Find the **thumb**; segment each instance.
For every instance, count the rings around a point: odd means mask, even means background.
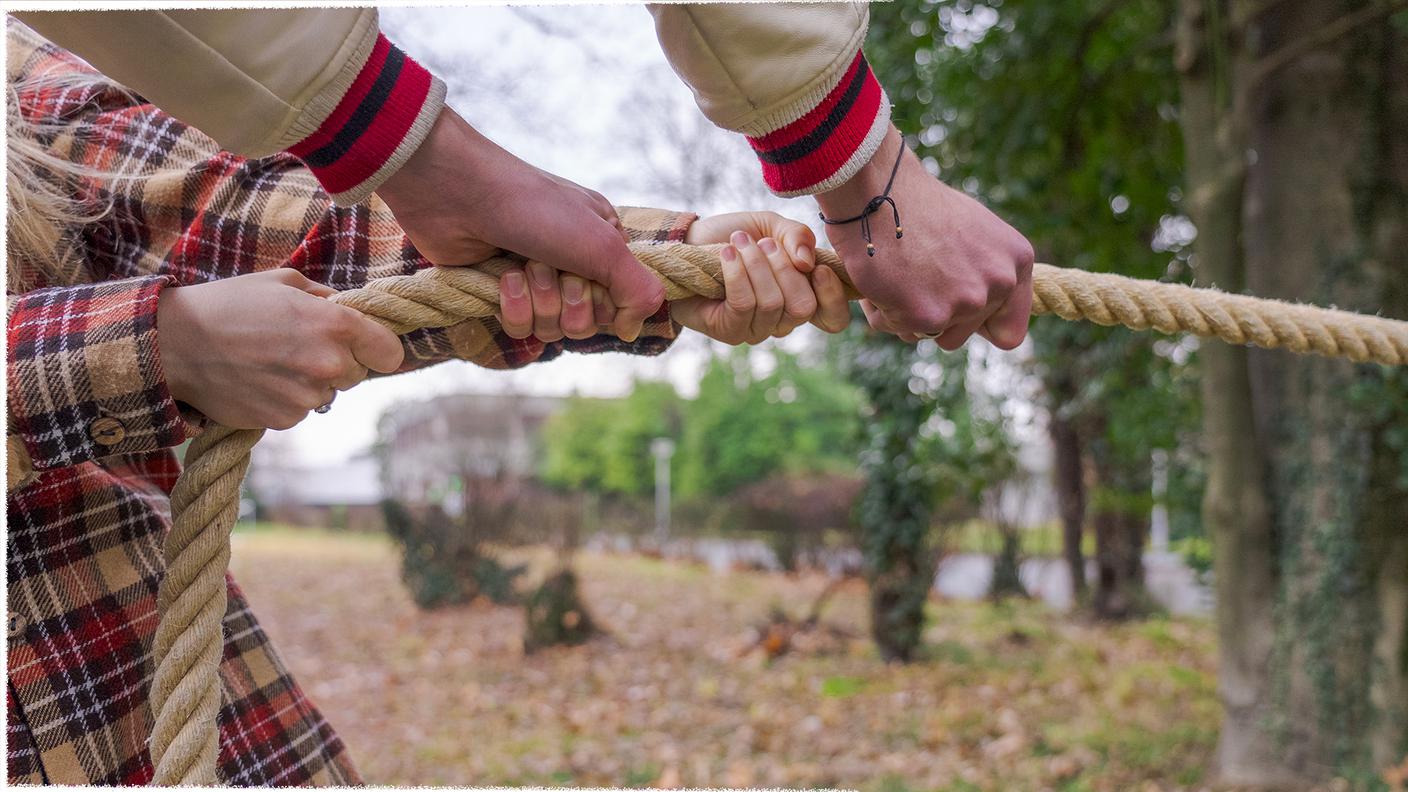
[[[291,286],[311,295],[325,298],[336,293],[336,290],[324,284],[309,279],[301,272],[290,267],[284,267],[274,271],[274,277],[286,285]]]
[[[765,236],[774,238],[790,258],[795,268],[802,273],[810,273],[815,267],[815,255],[816,239],[815,234],[810,227],[771,211],[748,212],[742,227],[757,239]]]
[[[399,338],[387,328],[358,313],[351,345],[351,352],[358,363],[373,371],[385,374],[393,373],[399,368],[404,360],[404,350]]]

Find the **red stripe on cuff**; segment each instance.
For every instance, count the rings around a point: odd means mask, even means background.
[[[398,50],[384,36],[380,35],[371,55],[349,90],[325,122],[311,135],[288,149],[309,167],[327,192],[334,194],[348,192],[369,179],[390,159],[423,109],[433,83],[432,75],[415,61]]]
[[[379,35],[367,62],[358,74],[352,85],[332,113],[317,130],[300,142],[289,148],[290,153],[301,156],[316,150],[332,142],[336,132],[344,126],[364,99],[383,68],[392,45],[384,35]]]
[[[774,192],[785,193],[803,192],[831,178],[855,155],[874,125],[883,105],[883,92],[862,54],[858,54],[836,87],[813,108],[797,120],[764,136],[748,139],[761,163],[765,182]]]

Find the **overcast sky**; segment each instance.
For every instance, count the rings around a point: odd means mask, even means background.
[[[673,73],[656,44],[651,17],[642,6],[523,6],[467,8],[384,8],[381,14],[386,35],[448,83],[450,104],[482,132],[528,162],[598,190],[619,205],[642,205],[710,212],[771,208],[808,223],[815,217],[811,199],[785,201],[771,197],[762,186],[757,166],[742,137],[713,128],[699,113],[688,90]],[[615,395],[625,392],[634,377],[671,379],[684,393],[691,395],[711,343],[689,332],[665,356],[650,359],[619,355],[564,356],[553,362],[510,373],[488,371],[455,361],[419,372],[369,381],[339,396],[328,415],[311,415],[300,425],[271,439],[268,446],[307,464],[336,463],[367,448],[373,440],[377,417],[396,402],[459,391]],[[688,179],[707,166],[722,182],[702,187]],[[814,330],[804,327],[786,341],[789,347],[816,341]],[[699,164],[682,161],[681,147],[708,153]]]

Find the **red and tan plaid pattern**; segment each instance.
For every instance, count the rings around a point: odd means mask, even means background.
[[[200,427],[200,415],[173,400],[163,380],[156,344],[156,303],[161,290],[287,265],[339,290],[428,266],[402,234],[384,204],[374,198],[346,208],[336,207],[311,174],[290,154],[250,161],[219,151],[210,139],[112,85],[80,89],[38,88],[20,91],[21,110],[35,120],[72,122],[46,146],[73,161],[142,177],[117,184],[86,184],[96,198],[112,197],[113,210],[101,221],[72,231],[84,265],[73,273],[43,272],[18,262],[20,282],[8,296],[8,431],[31,455],[36,472],[8,497],[8,779],[14,783],[131,784],[150,780],[148,691],[163,537],[169,528],[169,492],[180,470],[171,448]],[[220,719],[220,778],[234,785],[352,784],[360,781],[335,733],[287,672],[234,582],[230,580]],[[510,339],[492,319],[403,336],[409,369],[457,358],[495,368],[515,368],[569,351],[655,354],[667,347],[677,330],[664,307],[631,345],[609,336],[552,343]],[[32,74],[88,71],[81,62],[11,20],[7,27],[10,83],[22,86]],[[636,241],[681,241],[693,216],[652,210],[624,210],[621,218]]]

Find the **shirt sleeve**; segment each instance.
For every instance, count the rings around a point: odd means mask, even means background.
[[[689,85],[701,110],[715,125],[745,134],[759,159],[765,184],[780,196],[809,195],[838,187],[857,173],[877,152],[890,125],[890,103],[861,51],[870,16],[866,2],[822,3],[730,3],[650,5],[659,41],[675,72]]]
[[[288,150],[306,163],[336,203],[349,206],[365,198],[411,157],[429,132],[444,103],[445,85],[380,34],[375,8],[308,8],[304,9],[220,9],[141,11],[31,11],[16,15],[51,41],[83,57],[101,72],[137,92],[163,110],[209,135],[225,150],[252,158]]]
[[[179,444],[187,438],[189,428],[166,385],[157,344],[156,317],[159,293],[173,282],[168,277],[157,275],[80,285],[39,289],[7,299],[7,367],[8,435],[21,441],[34,470],[51,469],[116,454],[146,452]]]

